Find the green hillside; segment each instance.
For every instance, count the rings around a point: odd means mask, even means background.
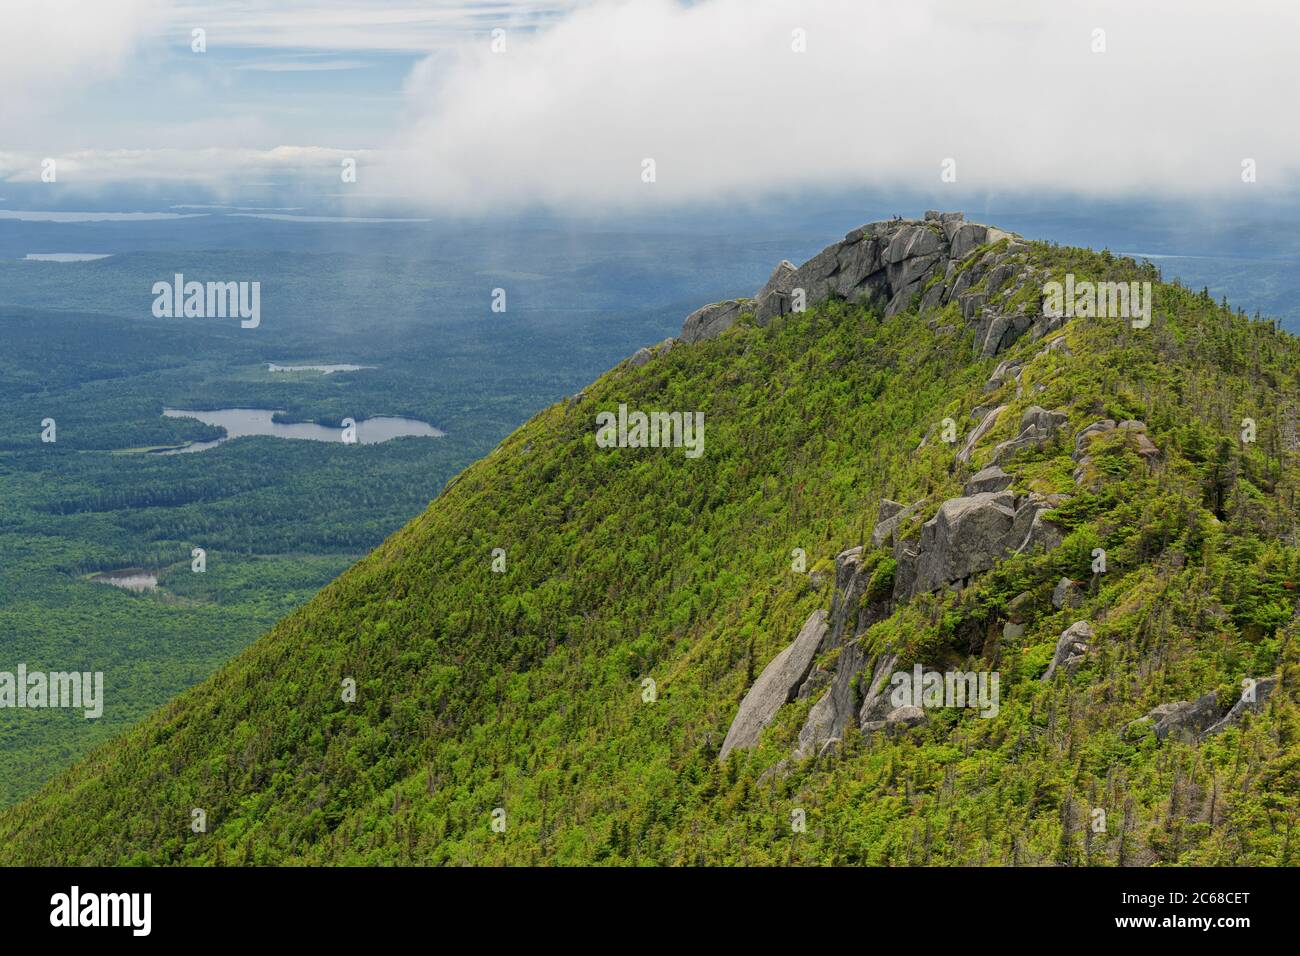
[[[546,409],[457,479],[418,517],[217,673],[0,816],[0,863],[301,864],[1294,864],[1300,856],[1300,792],[1296,410],[1300,405],[1300,340],[1180,286],[1156,282],[1149,328],[1118,317],[1049,321],[1041,315],[1041,280],[1156,281],[1152,267],[1101,253],[1027,242],[991,230],[967,249],[956,228],[892,223],[838,248],[839,266],[806,265],[735,308],[692,317],[697,333],[621,364],[573,399]],[[933,521],[996,454],[1012,487],[977,500],[995,522],[1030,505],[1035,547],[998,554],[992,566],[924,590]],[[919,721],[855,719],[876,670],[997,672],[1001,702],[995,717],[955,707],[926,708]],[[747,691],[818,609],[838,623],[753,746],[718,756]],[[704,413],[705,449],[600,447],[595,419],[619,408]],[[793,756],[810,711],[839,682],[856,715],[829,746],[818,737],[811,757]],[[877,546],[872,540],[886,500],[916,505]],[[1231,710],[1246,678],[1273,690],[1258,705]],[[851,289],[846,263],[870,242],[874,258]],[[810,283],[808,311],[790,311],[790,280]],[[1060,639],[1078,621],[1091,630],[1078,648]],[[963,462],[958,454],[979,424],[988,425]],[[195,808],[206,813],[206,833],[191,827]]]

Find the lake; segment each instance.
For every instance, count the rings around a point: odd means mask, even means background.
[[[364,366],[349,364],[336,364],[280,365],[273,363],[268,363],[268,370],[273,373],[288,372],[317,371],[327,374],[343,371],[355,371],[375,368],[372,366]]]
[[[230,439],[256,435],[267,435],[289,439],[341,442],[343,429],[309,422],[282,423],[273,421],[276,410],[240,408],[194,411],[164,408],[164,417],[190,418],[225,429],[227,437],[210,441],[195,442],[183,447],[152,452],[165,455],[204,451]],[[374,444],[400,437],[443,437],[444,432],[422,421],[407,418],[382,416],[357,421],[356,438],[358,444]]]

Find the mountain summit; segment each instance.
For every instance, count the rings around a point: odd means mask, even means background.
[[[638,352],[570,400],[548,407],[449,485],[427,510],[219,672],[0,817],[0,863],[48,863],[1147,864],[1294,864],[1297,804],[1297,422],[1300,340],[1160,277],[1149,263],[1031,241],[948,212],[860,227],[799,267],[783,261],[753,297],[708,305],[687,317],[680,337]],[[684,455],[677,440],[690,421],[700,454]]]

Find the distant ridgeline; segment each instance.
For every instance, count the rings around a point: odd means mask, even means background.
[[[1175,284],[1128,258],[1028,241],[950,212],[865,225],[799,267],[784,261],[753,297],[708,305],[687,317],[680,338],[642,349],[577,395],[543,411],[449,485],[426,511],[215,675],[0,817],[0,863],[615,864],[1122,865],[1295,864],[1300,840],[1300,723],[1297,719],[1297,411],[1300,401],[1300,340]]]

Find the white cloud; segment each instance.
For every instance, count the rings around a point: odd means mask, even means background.
[[[1300,7],[1287,0],[1096,0],[1081,11],[1039,0],[918,0],[889,4],[867,0],[504,0],[486,5],[460,0],[366,4],[356,0],[49,0],[41,4],[7,3],[0,12],[0,148],[0,180],[32,181],[43,157],[60,148],[60,183],[79,184],[196,182],[224,189],[235,183],[299,180],[358,197],[404,197],[432,210],[469,213],[543,206],[579,212],[751,199],[811,187],[940,191],[940,161],[952,157],[963,193],[1060,190],[1102,194],[1232,195],[1295,187],[1300,170],[1300,131],[1291,101],[1300,85]],[[207,29],[209,49],[247,48],[272,52],[242,61],[243,70],[351,69],[367,51],[431,51],[410,76],[384,150],[274,146],[287,141],[350,143],[347,127],[286,95],[196,103],[221,72],[180,72],[167,83],[168,104],[89,139],[75,123],[77,96],[132,68],[143,55],[173,56],[195,25]],[[357,157],[360,180],[339,190],[339,162]],[[489,30],[506,26],[506,51],[491,52]],[[1245,158],[1258,162],[1258,184],[1240,183]],[[644,158],[656,160],[657,183],[641,182]],[[1106,53],[1091,52],[1095,28],[1105,29]],[[796,28],[806,32],[807,53],[790,49]]]
[[[400,145],[420,160],[401,177],[404,189],[433,206],[459,209],[534,203],[573,209],[595,206],[650,205],[757,196],[774,189],[854,185],[938,189],[942,159],[956,159],[958,186],[968,189],[1196,193],[1241,190],[1241,160],[1256,159],[1261,189],[1293,181],[1300,168],[1300,126],[1294,122],[1294,95],[1300,87],[1300,8],[1286,0],[1098,1],[1081,11],[1039,0],[912,0],[898,5],[845,0],[801,3],[772,0],[704,0],[691,6],[669,0],[611,0],[577,11],[538,36],[511,38],[506,52],[493,54],[482,43],[463,49],[453,63],[435,59],[414,73],[408,90],[415,118]],[[657,183],[641,182],[641,162],[648,156],[657,162]],[[806,30],[807,53],[792,52],[793,30]],[[1105,30],[1106,53],[1092,53],[1094,27]]]
[[[77,91],[114,75],[125,68],[150,19],[158,14],[160,0],[115,0],[111,4],[97,0],[43,0],[39,2],[6,2],[0,10],[0,90],[4,91],[4,108],[0,112],[0,140],[12,143],[35,117],[49,111],[55,103],[76,95]]]
[[[493,27],[529,28],[562,14],[585,0],[495,0],[489,4],[474,0],[424,0],[420,2],[364,2],[360,0],[178,0],[172,0],[168,17],[178,28],[204,27],[211,43],[227,46],[329,50],[423,52],[461,42],[467,33],[476,33],[485,38]]]
[[[200,183],[233,196],[239,187],[261,183],[330,186],[339,186],[343,160],[352,158],[362,171],[378,167],[380,157],[373,151],[314,147],[282,146],[267,150],[212,147],[197,149],[136,149],[75,151],[57,156],[59,181],[68,185],[73,191],[89,190],[115,183],[154,185]],[[40,159],[34,154],[0,152],[0,179],[16,183],[32,183],[40,181]]]

